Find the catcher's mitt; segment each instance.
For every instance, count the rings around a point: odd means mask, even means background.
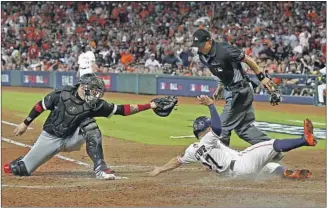
[[[156,98],[150,101],[155,103],[157,107],[154,109],[153,110],[155,113],[156,114],[161,117],[165,117],[169,115],[172,111],[175,106],[176,106],[178,102],[178,98],[174,96],[166,96],[168,97],[160,98]]]

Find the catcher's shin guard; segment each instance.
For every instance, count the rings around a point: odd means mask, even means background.
[[[87,153],[92,160],[94,164],[94,170],[100,166],[104,169],[108,168],[104,160],[104,158],[102,144],[102,135],[94,118],[89,118],[82,122],[82,123],[80,127],[82,136],[85,138],[86,142],[86,147]]]

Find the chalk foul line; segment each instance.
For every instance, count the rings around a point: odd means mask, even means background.
[[[75,163],[75,164],[87,167],[88,168],[92,169],[93,165],[92,167],[90,164],[77,160],[67,157],[57,154],[56,156],[55,154],[55,157],[60,159]],[[29,145],[19,142],[3,137],[2,136],[1,140],[15,145],[27,148],[33,148],[31,147],[33,146]]]
[[[67,157],[66,157],[62,155],[58,154],[54,156],[56,157],[70,162],[72,162],[78,165],[84,166],[92,170],[93,166],[87,163],[77,160]],[[147,165],[139,165],[136,164],[132,165],[123,165],[109,166],[112,168],[138,168],[149,169],[154,167],[155,166]],[[27,148],[31,148],[33,146],[12,140],[11,139],[2,137],[2,140],[16,145],[19,146]],[[16,127],[19,125],[17,124],[2,120],[1,122],[5,124],[10,125]],[[178,170],[201,170],[201,168],[178,168]],[[32,128],[28,127],[30,128],[28,129],[34,129]]]
[[[3,119],[1,122],[8,125],[17,127],[18,125],[7,121],[3,121]],[[29,130],[34,129],[32,127],[28,127]]]
[[[38,186],[22,185],[12,185],[4,184],[0,186],[3,188],[18,188],[35,189],[56,189],[71,188],[82,187],[80,186],[65,185],[59,186],[48,186],[46,185],[42,186]]]

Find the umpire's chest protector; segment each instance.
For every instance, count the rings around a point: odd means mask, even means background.
[[[52,129],[47,131],[45,126],[45,131],[50,132],[55,135],[59,137],[64,137],[68,136],[73,133],[83,120],[90,116],[93,109],[84,101],[78,99],[73,95],[73,91],[75,92],[73,88],[64,88],[60,95],[60,97],[57,108],[54,109],[49,116],[46,123],[49,129],[50,128]]]

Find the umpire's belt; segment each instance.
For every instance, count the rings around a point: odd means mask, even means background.
[[[225,87],[226,90],[231,91],[237,90],[245,87],[249,87],[249,82],[245,80],[240,81],[238,82]]]
[[[231,171],[233,171],[236,160],[232,160],[230,163],[230,166],[229,167]]]

